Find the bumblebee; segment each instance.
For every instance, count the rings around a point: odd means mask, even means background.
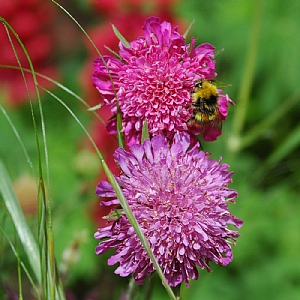
[[[193,115],[188,121],[188,125],[195,128],[200,130],[204,139],[212,128],[217,132],[221,132],[222,126],[222,121],[219,109],[218,99],[219,93],[218,93],[216,85],[214,85],[212,81],[202,80],[195,83],[194,89],[191,91],[192,102],[191,106],[193,110]]]

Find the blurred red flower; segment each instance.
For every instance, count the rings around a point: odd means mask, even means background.
[[[169,8],[179,0],[90,0],[92,6],[97,10],[102,13],[109,14],[113,14],[117,12],[119,13],[137,10],[142,11],[151,11],[155,13],[155,15]]]
[[[54,37],[51,32],[51,25],[53,21],[54,13],[53,9],[54,5],[49,2],[41,0],[5,0],[0,3],[0,16],[5,19],[16,32],[27,50],[33,65],[35,71],[54,78],[57,72],[54,67],[49,66],[51,54],[54,47]],[[5,95],[4,100],[11,105],[16,105],[21,103],[27,99],[27,93],[25,84],[21,72],[18,70],[2,67],[0,69],[0,92]],[[19,67],[15,54],[4,26],[0,26],[0,65],[13,66]],[[21,47],[11,31],[8,29],[14,47],[21,64],[22,68],[29,68],[29,64],[25,55]],[[35,86],[30,73],[25,74],[30,93],[34,93]],[[44,86],[49,86],[49,82],[40,78],[37,81]]]

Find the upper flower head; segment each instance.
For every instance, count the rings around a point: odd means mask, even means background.
[[[188,134],[175,135],[172,146],[160,135],[153,137],[151,141],[147,139],[142,145],[132,145],[129,152],[119,148],[114,155],[124,174],[117,178],[130,207],[147,239],[153,252],[165,275],[170,285],[175,286],[186,280],[187,286],[190,279],[198,279],[197,265],[210,271],[209,262],[212,261],[223,266],[227,265],[232,259],[231,245],[240,234],[228,228],[229,223],[240,229],[243,222],[230,214],[227,204],[234,201],[237,196],[237,192],[227,187],[231,180],[231,175],[228,171],[228,165],[222,165],[218,162],[208,158],[207,154],[202,151],[198,152],[197,145],[188,150],[190,146],[190,138]],[[116,253],[108,259],[109,265],[120,263],[115,273],[126,276],[132,273],[137,283],[142,283],[149,274],[154,271],[153,265],[125,214],[120,217],[113,225],[101,229],[95,234],[95,238],[101,240],[96,249],[96,254],[101,254],[112,248],[116,249]],[[103,197],[111,197],[114,199],[105,203],[107,205],[120,203],[109,183],[102,181],[97,187],[97,195]]]
[[[145,35],[132,42],[128,48],[120,41],[119,59],[109,56],[97,59],[94,63],[95,71],[93,75],[93,83],[104,98],[104,103],[109,104],[114,115],[117,111],[117,98],[119,104],[126,141],[129,145],[140,142],[143,124],[147,119],[150,136],[161,134],[171,140],[175,133],[189,130],[186,123],[192,114],[191,104],[192,102],[190,94],[196,81],[202,79],[211,79],[216,76],[215,69],[214,52],[215,48],[207,43],[194,47],[194,38],[190,44],[185,45],[185,38],[179,34],[176,26],[173,30],[169,22],[161,22],[158,18],[152,17],[145,21],[143,28]],[[116,120],[111,120],[107,127],[110,133],[116,132]]]

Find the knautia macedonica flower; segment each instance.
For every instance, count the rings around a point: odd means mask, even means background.
[[[128,145],[140,142],[143,125],[146,119],[151,137],[160,134],[171,140],[176,132],[190,131],[187,122],[192,115],[192,100],[190,94],[197,80],[209,80],[216,77],[214,55],[214,47],[207,43],[195,47],[195,41],[193,37],[191,43],[185,45],[185,38],[179,34],[176,26],[173,30],[170,23],[161,21],[154,16],[146,20],[143,27],[145,35],[130,43],[128,48],[120,41],[119,58],[107,56],[95,60],[93,79],[94,85],[104,98],[104,104],[109,104],[114,115],[117,111],[117,99],[119,104],[122,119],[123,131]],[[221,103],[219,103],[222,120],[226,119],[228,104],[231,100],[227,97],[220,95]],[[107,126],[109,133],[116,133],[116,120],[112,119]],[[212,135],[208,134],[206,140],[214,140],[217,134],[213,133]]]
[[[152,250],[166,277],[170,286],[175,286],[184,281],[189,285],[189,280],[198,278],[197,266],[210,271],[209,261],[225,266],[232,261],[233,256],[231,246],[239,235],[235,230],[229,229],[227,225],[234,225],[237,229],[242,226],[243,221],[232,215],[228,209],[228,202],[234,202],[238,192],[227,187],[232,180],[231,175],[228,171],[229,166],[209,158],[207,154],[202,151],[198,152],[198,144],[190,148],[190,137],[187,133],[176,134],[171,147],[162,136],[158,135],[140,145],[136,144],[131,146],[129,152],[119,148],[114,155],[122,170],[123,174],[117,179],[133,213],[150,245]],[[113,225],[98,229],[94,236],[101,241],[96,248],[96,254],[106,253],[110,248],[117,251],[108,260],[109,265],[120,264],[115,272],[121,276],[127,276],[132,273],[136,281],[141,284],[150,273],[155,269],[132,226],[124,213],[120,218],[114,221]],[[108,205],[119,203],[111,185],[105,181],[101,181],[97,187],[96,194],[102,197],[109,197],[114,198],[101,204]]]

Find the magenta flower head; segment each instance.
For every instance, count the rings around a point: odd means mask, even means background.
[[[117,179],[132,211],[136,218],[170,286],[176,286],[184,281],[189,287],[189,280],[198,278],[198,266],[203,269],[211,270],[209,265],[211,261],[224,267],[232,261],[233,256],[231,246],[235,244],[235,240],[239,235],[235,230],[229,229],[227,225],[233,225],[237,228],[242,227],[243,221],[232,215],[228,209],[228,202],[234,202],[238,192],[227,187],[230,182],[232,173],[228,172],[229,166],[209,158],[207,154],[202,151],[198,152],[199,144],[191,147],[190,136],[186,133],[174,135],[173,142],[170,146],[164,137],[158,135],[140,145],[136,144],[131,146],[129,152],[119,148],[114,155],[123,172]],[[110,248],[117,251],[108,260],[109,265],[120,264],[115,272],[121,276],[127,276],[132,273],[134,278],[141,285],[146,277],[155,269],[132,226],[124,213],[113,224],[104,228],[99,228],[94,237],[101,241],[96,248],[96,254],[106,253]],[[102,197],[111,197],[112,201],[106,201],[103,205],[119,204],[112,186],[103,180],[97,187],[96,194]]]
[[[196,132],[190,129],[187,122],[193,114],[191,93],[197,81],[213,79],[216,75],[215,69],[214,52],[215,48],[211,45],[206,43],[195,47],[193,38],[190,44],[185,44],[185,38],[179,34],[176,26],[173,30],[170,23],[161,21],[154,16],[145,21],[143,28],[145,35],[130,43],[128,48],[121,41],[119,44],[120,50],[118,54],[119,58],[107,56],[95,60],[93,79],[94,85],[104,98],[104,104],[110,105],[112,114],[117,113],[117,99],[119,104],[122,120],[123,130],[127,144],[140,143],[143,124],[147,120],[150,136],[161,135],[171,140],[176,132],[186,131],[193,135],[201,133],[201,128]],[[227,116],[227,102],[232,101],[227,97],[222,97],[222,121]],[[116,120],[112,119],[107,125],[108,133],[116,133]],[[217,138],[215,133],[207,135],[204,139],[211,140]]]

